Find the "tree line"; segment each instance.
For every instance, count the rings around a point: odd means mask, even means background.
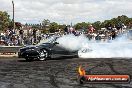
[[[76,30],[85,29],[89,28],[88,27],[88,25],[91,25],[91,23],[96,30],[100,30],[102,28],[106,28],[110,23],[112,27],[117,26],[118,23],[120,22],[127,26],[128,26],[132,27],[132,18],[130,18],[125,15],[122,15],[115,18],[111,18],[113,19],[102,21],[104,22],[99,21],[93,22],[95,23],[85,22],[77,23],[74,25],[73,26]],[[58,31],[58,29],[59,29],[63,30],[66,26],[66,24],[61,25],[61,24],[56,23],[58,22],[50,22],[50,21],[49,19],[45,19],[39,24],[32,24],[34,25],[30,24],[24,24],[28,26],[30,26],[28,25],[32,26],[32,28],[40,29],[44,31],[42,32],[47,32],[47,31],[52,33]],[[10,20],[10,15],[5,11],[0,11],[0,30],[4,30],[8,28],[13,28],[13,24],[11,18]],[[21,24],[20,22],[15,22],[16,29],[20,29],[22,25]]]

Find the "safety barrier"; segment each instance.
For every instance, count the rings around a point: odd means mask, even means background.
[[[9,55],[16,54],[19,50],[19,49],[23,47],[21,46],[0,46],[0,54],[3,55]]]

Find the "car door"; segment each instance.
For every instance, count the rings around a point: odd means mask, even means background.
[[[69,54],[68,50],[67,50],[59,45],[60,44],[54,44],[52,48],[52,53],[55,55],[60,55],[60,56],[64,55],[68,55]]]

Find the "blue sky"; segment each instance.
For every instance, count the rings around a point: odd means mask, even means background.
[[[52,22],[54,21],[61,24],[71,24],[69,23],[73,22],[73,24],[79,22],[92,22],[99,21],[97,20],[103,21],[107,19],[112,19],[110,18],[116,17],[120,15],[127,15],[128,17],[132,17],[132,0],[14,0],[15,6],[15,21],[18,21],[24,23],[39,23],[44,19],[48,19],[52,21]],[[12,0],[0,0],[1,5],[0,6],[0,10],[5,11],[7,11],[11,16],[12,19]]]

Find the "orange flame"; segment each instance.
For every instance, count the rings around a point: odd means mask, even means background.
[[[84,76],[86,73],[84,69],[80,66],[79,65],[78,71],[80,76]]]

